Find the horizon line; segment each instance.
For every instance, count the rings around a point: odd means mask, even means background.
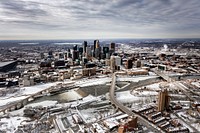
[[[50,40],[48,41],[53,40],[51,41],[55,40],[62,41],[77,40],[111,40],[115,39],[115,40],[130,39],[141,40],[142,39],[146,40],[150,39],[148,40],[155,39],[162,39],[160,40],[165,39],[200,39],[200,38],[95,38],[97,39],[91,38],[86,38],[88,39],[84,38],[86,39],[80,38],[76,38],[72,39],[0,39],[0,41],[46,41]]]

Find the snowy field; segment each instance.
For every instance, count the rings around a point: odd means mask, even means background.
[[[190,124],[195,128],[200,132],[200,123],[193,123],[195,124]]]
[[[156,98],[152,98],[154,97],[152,96],[157,94],[157,92],[153,93],[155,92],[148,92],[144,91],[143,93],[139,93],[136,95],[135,96],[133,92],[132,95],[130,91],[125,91],[121,92],[116,92],[116,96],[117,100],[118,100],[122,103],[131,103],[142,102],[150,100],[149,101],[149,102],[153,100],[154,99]]]
[[[191,84],[196,86],[196,87],[200,88],[200,81],[198,82],[192,82]]]
[[[118,78],[117,76],[117,81],[125,81],[138,82],[138,81],[150,79],[156,78],[159,76],[129,76],[131,77],[123,76],[124,77],[120,76]]]
[[[3,130],[7,131],[5,132],[8,133],[14,133],[14,132],[17,128],[19,126],[23,124],[23,122],[27,121],[28,120],[30,119],[24,117],[14,116],[15,117],[8,118],[4,118],[0,119],[0,123],[4,123],[1,125],[0,124],[0,129]]]
[[[107,77],[102,77],[104,78],[100,78],[88,79],[83,79],[79,81],[76,81],[75,85],[82,87],[89,86],[97,85],[106,84],[107,82],[111,82],[111,78]]]

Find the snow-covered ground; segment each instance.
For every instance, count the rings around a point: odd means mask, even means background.
[[[43,101],[41,102],[29,104],[25,107],[36,107],[40,106],[45,107],[55,106],[57,103],[57,101]]]
[[[88,123],[93,122],[94,122],[98,119],[94,117],[98,117],[100,116],[96,113],[95,113],[93,109],[85,109],[87,110],[82,110],[81,113],[84,118],[85,118]]]
[[[200,132],[200,123],[193,123],[195,124],[190,124],[195,128]]]
[[[33,94],[46,89],[52,86],[54,86],[58,84],[60,82],[56,82],[52,83],[48,83],[36,85],[28,87],[24,87],[20,89],[22,90],[21,93],[23,95],[28,95]]]
[[[0,99],[0,106],[3,106],[7,104],[21,100],[22,100],[28,97],[29,96],[20,96],[18,97],[12,97],[4,99]]]
[[[24,109],[31,106],[33,107],[40,106],[47,107],[56,105],[57,101],[42,101],[44,102],[34,103],[27,105],[24,107],[18,110],[13,111],[9,113],[9,117],[7,118],[2,118],[0,119],[0,123],[5,123],[1,125],[0,124],[0,129],[2,130],[6,130],[6,133],[13,133],[15,129],[18,129],[16,128],[20,125],[26,124],[26,120],[31,120],[28,118],[23,116],[24,113],[23,112]],[[23,122],[24,120],[24,124]]]
[[[155,83],[150,85],[148,85],[145,87],[149,90],[155,90],[153,91],[161,90],[159,86],[160,85],[160,81],[159,83]]]
[[[149,74],[151,76],[157,76],[155,73],[150,71]]]
[[[59,99],[61,100],[65,100],[66,98],[66,96],[69,101],[77,100],[82,98],[83,97],[74,90],[70,90],[67,92],[59,94]]]
[[[13,133],[16,128],[17,130],[17,128],[20,124],[20,122],[22,126],[23,124],[22,122],[25,120],[29,120],[29,118],[23,117],[23,110],[28,107],[32,106],[33,107],[39,106],[48,107],[52,106],[59,107],[68,106],[72,105],[70,106],[75,106],[89,102],[93,101],[100,100],[101,97],[96,97],[98,98],[91,96],[93,95],[90,95],[86,97],[82,100],[78,102],[71,102],[63,104],[58,104],[57,101],[44,101],[36,103],[29,104],[25,106],[21,109],[10,112],[10,117],[6,118],[2,118],[0,119],[0,123],[3,123],[0,127],[1,130],[5,130],[6,132],[7,133]],[[89,113],[88,115],[90,115]]]
[[[30,106],[34,107],[39,106],[47,107],[48,106],[63,107],[63,106],[68,107],[76,107],[80,105],[84,105],[91,102],[97,102],[102,101],[101,98],[103,96],[95,97],[89,94],[88,96],[83,98],[74,90],[70,90],[70,95],[63,94],[64,97],[70,97],[77,101],[59,104],[55,101],[44,101],[36,103],[29,104],[24,107],[24,108],[11,112],[10,113],[11,118],[6,118],[0,119],[0,122],[3,122],[4,124],[0,126],[0,129],[9,129],[11,130],[7,132],[13,132],[20,124],[20,123],[29,118],[23,117],[23,111],[26,107]],[[68,83],[72,81],[66,81],[64,82],[59,82],[43,84],[27,87],[20,88],[20,94],[15,97],[11,97],[7,98],[3,97],[0,97],[0,106],[6,105],[7,104],[11,102],[21,100],[26,98],[30,95],[46,89],[52,86],[56,86],[59,83]],[[120,92],[116,92],[116,96],[119,101],[123,103],[128,103],[132,102],[134,103],[146,101],[149,97],[153,95],[157,95],[157,92],[142,90],[144,91],[137,91],[138,95],[136,96],[135,96],[128,91]],[[103,84],[110,83],[112,79],[109,77],[98,77],[100,78],[87,79],[87,78],[74,81],[74,85],[82,87],[87,86],[99,85]],[[141,80],[152,79],[150,78],[155,78],[158,76],[136,76],[130,77],[124,76],[120,76],[116,79],[119,81],[128,81],[137,82]],[[88,111],[81,111],[82,116],[87,119],[87,122],[92,122],[99,118],[98,113],[91,110],[86,110]],[[154,84],[149,86],[153,90],[157,90],[159,86],[159,84]],[[79,99],[82,98],[82,100],[76,100]],[[14,127],[13,125],[12,123],[14,123]]]
[[[1,125],[0,124],[0,128],[3,132],[3,130],[7,132],[5,133],[14,133],[14,132],[17,128],[17,127],[21,125],[23,121],[29,120],[29,118],[17,116],[13,116],[15,117],[5,118],[0,119],[0,123],[4,123]]]
[[[91,96],[93,95],[89,95],[83,98],[81,99],[83,100],[79,100],[71,102],[69,102],[56,105],[59,106],[64,106],[62,105],[67,106],[76,107],[80,105],[84,105],[84,104],[97,101],[101,101],[101,96],[97,97]]]
[[[116,96],[117,100],[118,100],[123,103],[133,102],[137,102],[141,100],[141,98],[133,95],[129,93],[131,92],[130,91],[125,91],[121,92],[116,92]]]
[[[104,84],[108,82],[111,82],[111,78],[107,77],[102,77],[104,78],[98,78],[88,79],[84,79],[77,81],[76,81],[75,85],[82,87],[89,86],[97,85]]]
[[[196,86],[196,87],[200,88],[200,82],[192,82],[191,84]]]
[[[152,91],[140,91],[142,92],[137,92],[137,96],[141,96],[139,97],[144,96],[144,97],[147,96],[153,96],[158,95],[158,92]],[[133,95],[135,94],[133,93],[132,93]]]
[[[123,77],[121,76],[117,78],[117,81],[128,81],[137,82],[141,80],[144,80],[156,78],[159,76],[135,76],[129,77],[125,76]]]
[[[129,92],[131,91],[124,91],[122,92],[116,92],[116,96],[117,100],[118,100],[123,103],[129,103],[134,102],[132,103],[138,102],[142,102],[148,100],[152,99],[151,100],[156,99],[152,97],[149,97],[158,93],[154,92],[156,93],[152,92],[144,92],[140,94],[134,95]]]

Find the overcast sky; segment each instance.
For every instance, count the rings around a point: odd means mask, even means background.
[[[200,38],[200,0],[0,0],[0,39],[67,39],[93,39],[100,38],[98,39],[109,38]]]

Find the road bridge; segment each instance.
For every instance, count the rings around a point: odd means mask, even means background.
[[[2,106],[1,105],[0,112],[0,113],[5,114],[8,112],[20,109],[21,108],[28,104],[30,102],[37,98],[38,96],[42,96],[49,93],[53,91],[54,93],[55,89],[58,91],[60,90],[56,88],[60,88],[61,92],[63,88],[64,89],[67,89],[63,87],[69,87],[70,89],[75,88],[70,84],[72,83],[67,83],[69,84],[63,84],[60,86],[54,87],[56,86],[52,86],[48,88],[35,93],[30,95],[25,98],[21,100],[15,101],[12,103]]]

